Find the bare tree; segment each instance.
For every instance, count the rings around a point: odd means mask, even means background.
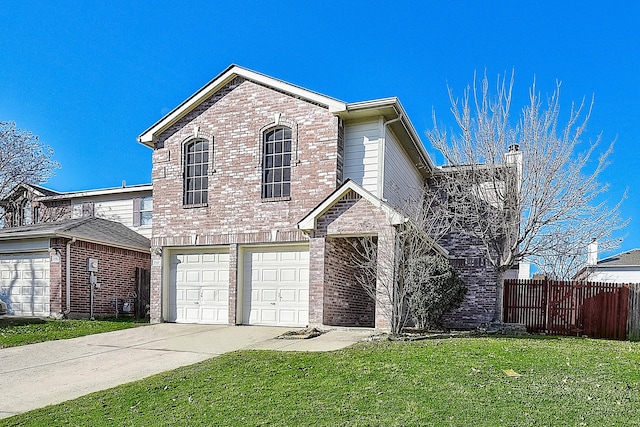
[[[429,280],[452,275],[449,269],[434,268],[435,263],[439,267],[448,263],[445,252],[437,243],[449,230],[453,223],[452,219],[453,211],[448,209],[448,198],[436,189],[426,187],[418,200],[408,200],[400,211],[405,215],[405,223],[373,236],[365,236],[349,240],[354,249],[354,259],[357,272],[355,276],[357,281],[376,302],[377,307],[387,319],[393,334],[400,333],[412,315],[410,308],[414,304],[420,304],[417,298],[418,292],[423,291],[421,295],[426,295],[425,285]]]
[[[592,111],[593,100],[572,106],[565,124],[560,121],[559,83],[544,105],[534,83],[529,92],[529,102],[523,109],[516,124],[512,124],[510,116],[514,75],[510,79],[498,77],[495,95],[490,94],[488,79],[485,75],[478,88],[475,76],[473,87],[467,88],[460,102],[449,87],[449,96],[458,131],[450,135],[438,126],[434,112],[434,129],[427,133],[432,144],[446,159],[448,166],[441,168],[440,181],[445,182],[459,214],[457,227],[473,235],[483,244],[486,259],[498,272],[498,277],[494,321],[502,321],[502,291],[504,275],[509,268],[524,260],[531,261],[548,274],[565,277],[575,266],[579,253],[584,260],[587,244],[595,238],[609,249],[618,242],[612,238],[612,233],[626,226],[627,222],[619,217],[620,202],[610,208],[602,197],[608,187],[599,183],[598,178],[607,165],[613,142],[598,157],[596,150],[601,140],[600,134],[595,140],[581,144]]]
[[[53,155],[53,150],[41,142],[38,137],[29,131],[17,129],[15,122],[0,121],[0,198],[4,198],[11,189],[22,183],[38,184],[44,182],[53,175],[54,171],[59,168],[59,164],[51,159]]]

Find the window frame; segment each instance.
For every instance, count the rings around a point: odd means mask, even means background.
[[[138,227],[151,227],[153,220],[153,195],[150,196],[138,197],[133,200],[134,209],[133,216],[134,214],[133,226]],[[144,209],[145,201],[151,201],[151,207],[148,209]],[[145,222],[143,219],[144,214],[148,214],[152,214],[148,218],[148,222]]]
[[[182,202],[184,208],[192,208],[208,206],[208,195],[210,187],[209,182],[212,169],[212,155],[213,137],[206,138],[202,136],[196,136],[188,139],[183,143],[182,151],[183,167],[183,187]],[[205,147],[197,151],[189,152],[190,147],[194,147],[201,142]],[[190,189],[189,186],[198,186],[199,188]],[[190,199],[190,194],[194,197]],[[196,194],[200,195],[196,198]],[[190,162],[191,158],[194,161]]]
[[[291,199],[291,188],[293,167],[297,161],[296,154],[297,149],[296,145],[297,136],[294,128],[285,124],[276,124],[262,130],[261,135],[261,186],[260,188],[262,201],[278,201]],[[279,130],[283,132],[278,136]]]

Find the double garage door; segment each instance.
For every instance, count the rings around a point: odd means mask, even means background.
[[[49,253],[25,253],[23,254],[0,255],[0,297],[7,305],[9,314],[21,316],[50,316]]]
[[[308,322],[308,301],[309,287],[308,272],[309,262],[307,247],[284,246],[267,248],[244,248],[240,254],[242,272],[239,293],[241,297],[241,320],[243,324],[282,326],[306,326]],[[229,319],[229,255],[227,248],[217,251],[173,251],[170,258],[170,283],[168,320],[181,323],[233,323],[235,319]]]

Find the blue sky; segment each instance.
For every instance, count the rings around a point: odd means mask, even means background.
[[[630,195],[623,207],[623,216],[633,218],[621,250],[640,247],[640,223],[633,221],[640,204],[640,188],[636,174],[640,158],[636,146],[640,132],[640,3],[636,1],[419,1],[397,2],[361,1],[194,1],[86,2],[82,1],[4,1],[0,38],[0,119],[15,121],[19,128],[31,130],[52,147],[62,167],[45,186],[60,191],[80,190],[150,182],[151,150],[135,142],[138,135],[232,63],[350,102],[398,95],[425,144],[429,144],[423,132],[432,127],[431,114],[435,108],[440,122],[451,126],[446,84],[459,93],[472,81],[474,70],[492,77],[515,69],[516,78],[514,107],[523,107],[534,76],[542,94],[553,91],[556,79],[562,81],[562,106],[567,114],[572,102],[594,95],[596,102],[587,137],[594,138],[601,132],[605,143],[617,138],[612,163],[602,180],[611,184],[608,199],[616,202],[628,186]],[[433,148],[426,149],[439,162]]]

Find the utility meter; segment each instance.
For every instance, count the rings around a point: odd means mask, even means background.
[[[87,258],[87,271],[90,272],[98,272],[98,260],[93,258]]]

